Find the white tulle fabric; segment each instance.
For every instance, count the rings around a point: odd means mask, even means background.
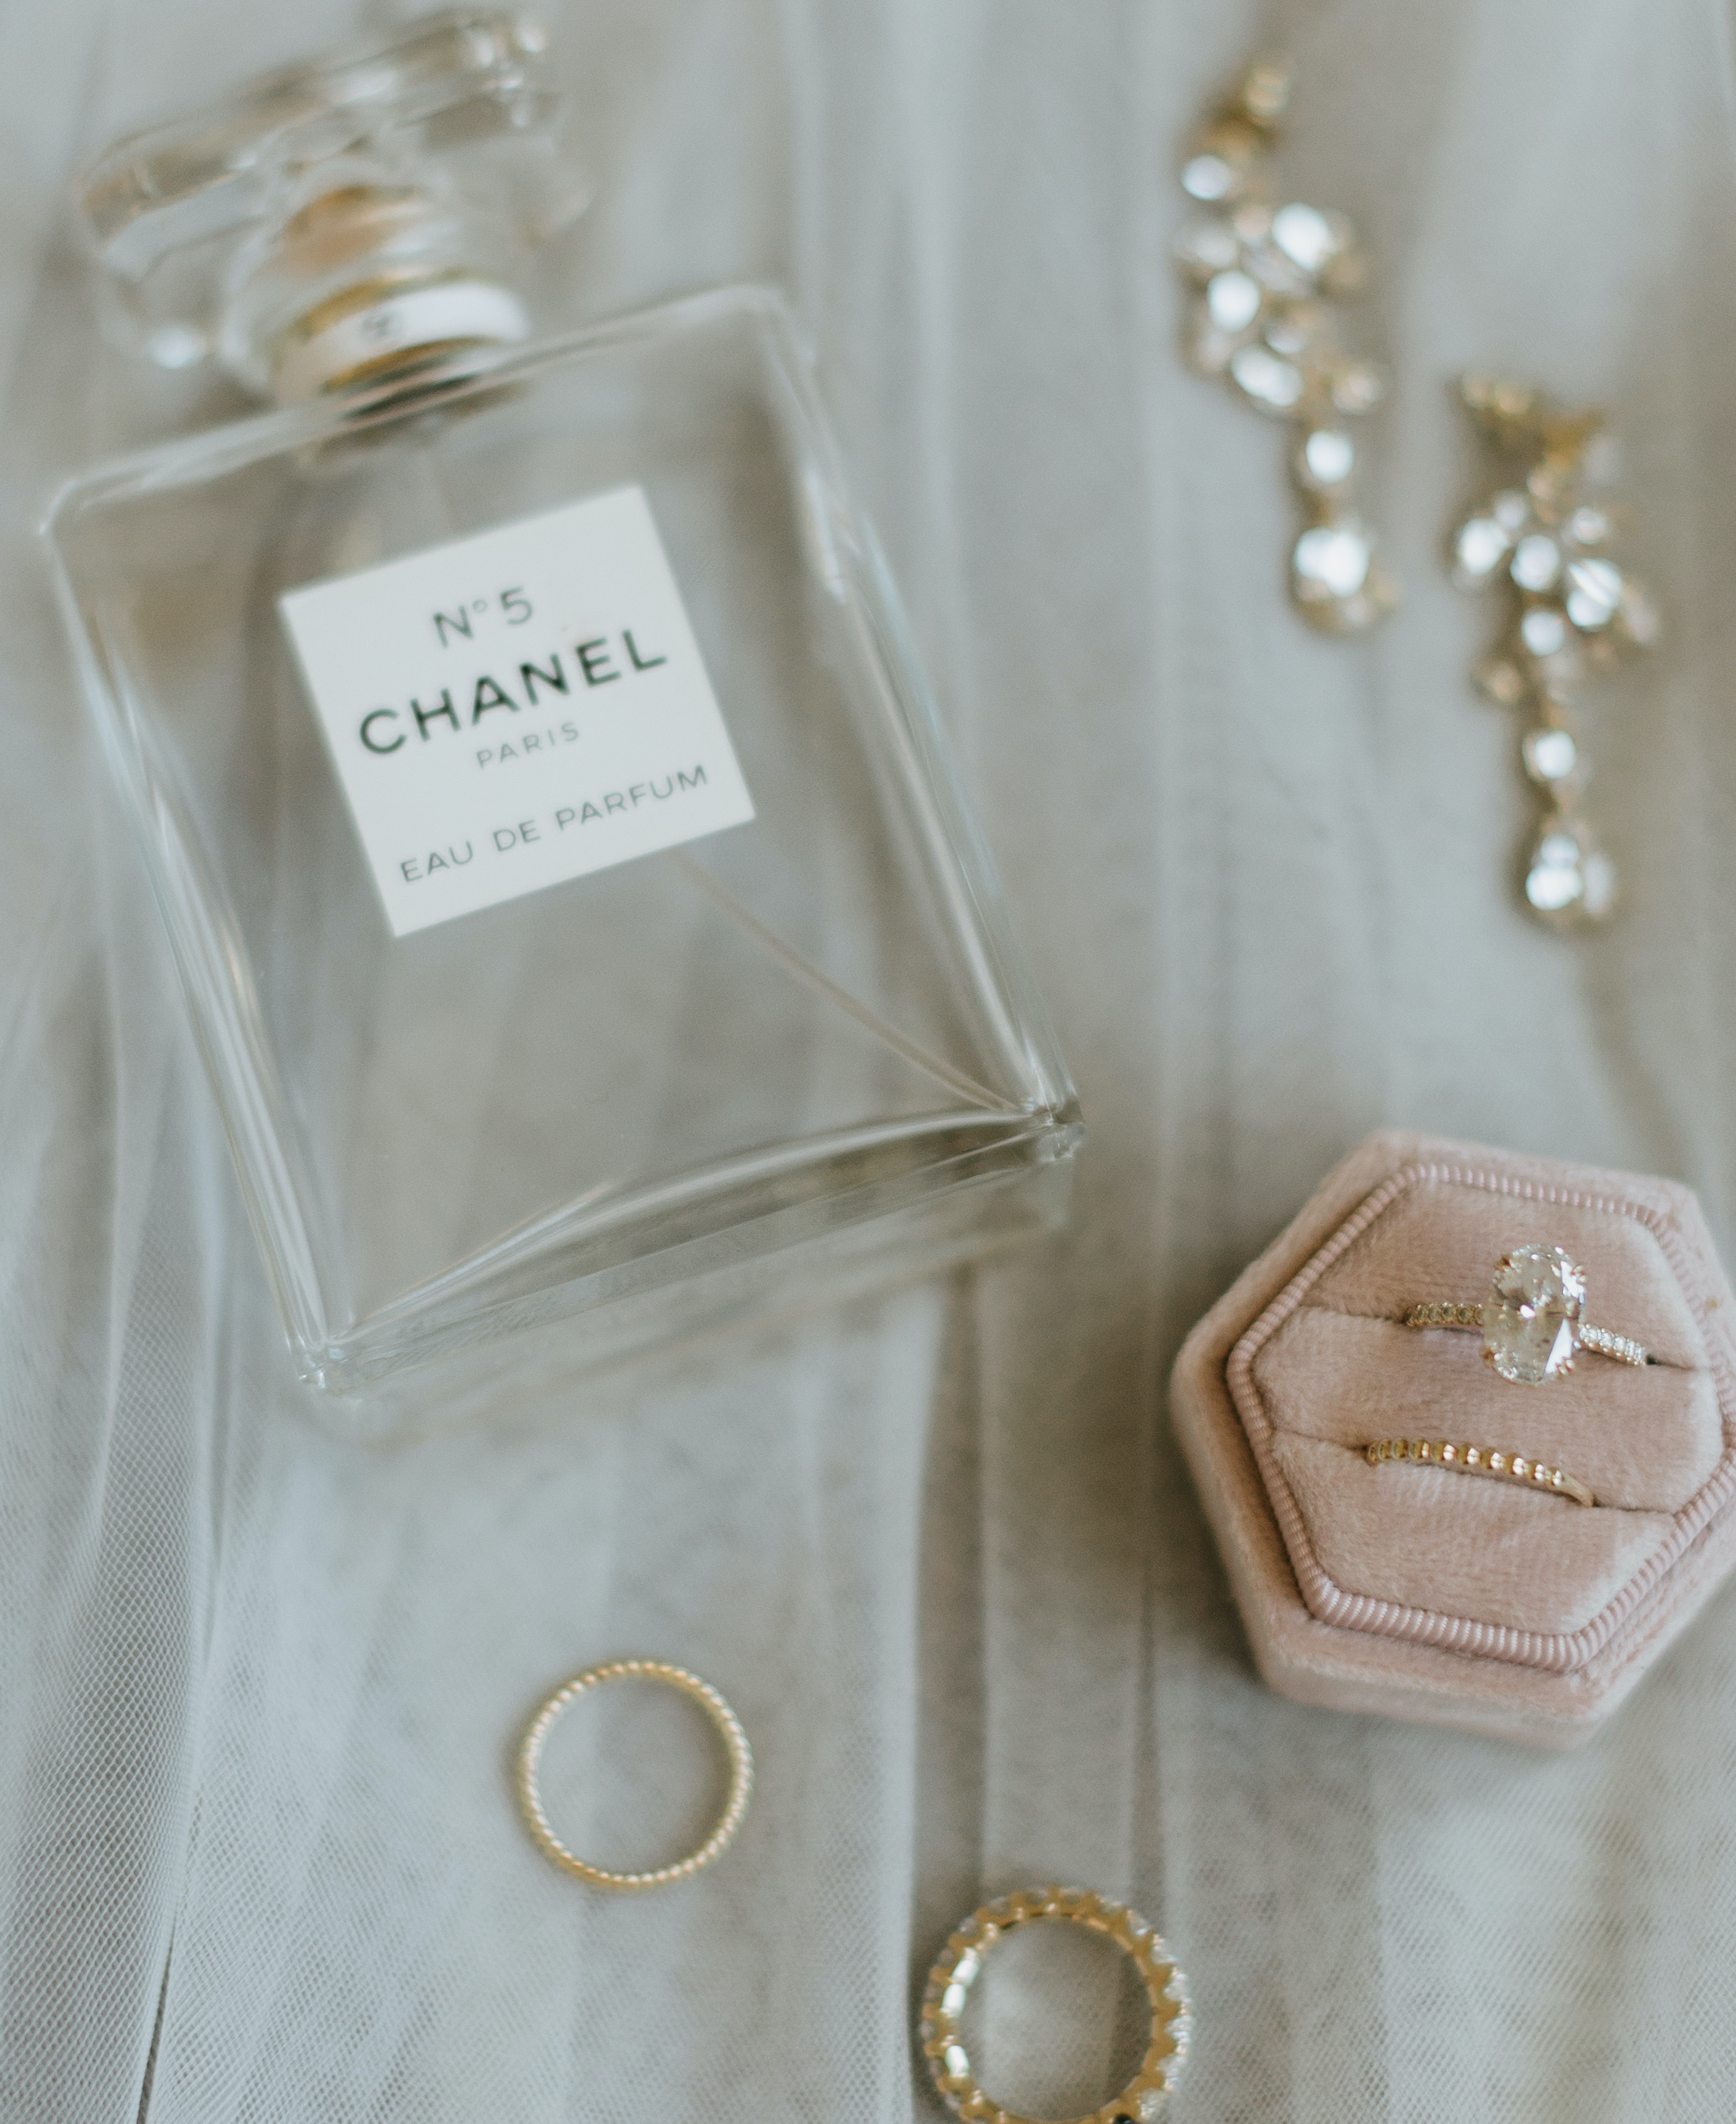
[[[0,358],[6,389],[0,1205],[0,2115],[19,2124],[422,2124],[899,2120],[934,2107],[910,2066],[913,1992],[945,1929],[985,1894],[1060,1875],[1130,1900],[1161,1925],[1194,1981],[1198,2051],[1176,2117],[1335,2124],[1699,2124],[1736,2108],[1736,1591],[1707,1611],[1603,1739],[1568,1760],[1288,1706],[1260,1687],[1161,1412],[1164,1371],[1184,1330],[1351,1142],[1382,1121],[1686,1177],[1736,1248],[1736,171],[1724,11],[1715,0],[1350,1],[1273,16],[1201,0],[594,0],[560,23],[604,190],[583,230],[550,261],[551,313],[576,317],[729,277],[782,279],[810,326],[846,443],[894,558],[1091,1125],[1072,1237],[1018,1259],[780,1332],[747,1332],[613,1379],[513,1431],[373,1454],[326,1441],[300,1416],[132,850],[82,729],[30,526],[57,472],[221,406],[101,350],[56,204],[67,168],[124,125],[382,19],[332,0],[33,0],[0,17]],[[1378,268],[1358,328],[1396,374],[1369,498],[1409,589],[1403,613],[1363,646],[1315,640],[1287,612],[1282,432],[1179,366],[1171,237],[1180,133],[1260,38],[1288,44],[1297,65],[1288,189],[1362,223]],[[1628,549],[1667,604],[1669,649],[1598,697],[1596,797],[1631,905],[1607,938],[1564,943],[1515,912],[1516,727],[1464,682],[1489,616],[1445,584],[1439,540],[1483,474],[1446,382],[1475,362],[1619,409],[1635,524]],[[710,1874],[657,1896],[600,1898],[547,1867],[511,1813],[509,1743],[543,1688],[591,1661],[637,1652],[691,1666],[725,1689],[753,1736],[760,1783],[740,1842]],[[1012,1953],[984,1980],[983,2074],[1006,2099],[1083,2107],[1114,2070],[1114,1991]],[[594,1731],[565,1788],[570,1837],[607,1858],[699,1804],[661,1714]]]

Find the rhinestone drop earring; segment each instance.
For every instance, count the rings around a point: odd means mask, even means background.
[[[1613,440],[1599,411],[1566,412],[1537,390],[1484,376],[1466,376],[1457,386],[1460,400],[1504,464],[1504,479],[1455,529],[1450,557],[1455,585],[1475,591],[1504,578],[1509,595],[1499,646],[1474,669],[1478,689],[1499,705],[1524,709],[1531,723],[1520,746],[1524,770],[1542,794],[1546,811],[1525,862],[1523,893],[1532,911],[1559,927],[1600,923],[1615,910],[1618,873],[1579,806],[1589,769],[1574,710],[1584,683],[1656,641],[1661,627],[1651,596],[1607,556],[1619,518],[1606,496],[1615,472]]]
[[[1183,188],[1200,209],[1180,229],[1175,244],[1185,277],[1198,291],[1185,330],[1185,354],[1201,374],[1225,376],[1255,406],[1293,425],[1290,472],[1308,518],[1292,552],[1291,593],[1298,613],[1316,629],[1335,637],[1356,633],[1381,618],[1398,602],[1399,590],[1356,503],[1357,448],[1348,425],[1383,396],[1386,378],[1377,364],[1349,355],[1338,342],[1337,301],[1360,289],[1366,269],[1346,217],[1299,202],[1273,204],[1266,166],[1290,92],[1288,70],[1279,62],[1258,60],[1192,139],[1180,175]]]

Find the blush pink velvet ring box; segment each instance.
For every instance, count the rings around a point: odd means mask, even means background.
[[[1218,1540],[1260,1671],[1275,1690],[1304,1702],[1448,1726],[1546,1746],[1572,1746],[1612,1711],[1736,1566],[1736,1304],[1695,1198],[1682,1185],[1398,1132],[1376,1134],[1330,1172],[1297,1217],[1190,1333],[1172,1374],[1173,1418]],[[1635,1366],[1583,1348],[1565,1374],[1533,1386],[1499,1376],[1474,1329],[1406,1325],[1412,1307],[1486,1301],[1496,1263],[1511,1249],[1536,1243],[1563,1248],[1586,1275],[1585,1321],[1643,1343],[1650,1360]],[[1453,1442],[1565,1470],[1596,1496],[1590,1510],[1568,1496],[1405,1457],[1371,1464],[1364,1449],[1383,1439]]]

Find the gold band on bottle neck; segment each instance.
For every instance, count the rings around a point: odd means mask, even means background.
[[[436,273],[406,270],[379,271],[322,299],[302,315],[281,336],[274,365],[279,402],[295,402],[401,374],[467,348],[508,343],[524,337],[530,322],[521,302],[508,288],[465,268],[449,268]]]

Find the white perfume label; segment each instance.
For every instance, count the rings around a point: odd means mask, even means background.
[[[754,809],[643,491],[631,486],[284,594],[279,602],[393,932],[397,937],[752,820]]]

